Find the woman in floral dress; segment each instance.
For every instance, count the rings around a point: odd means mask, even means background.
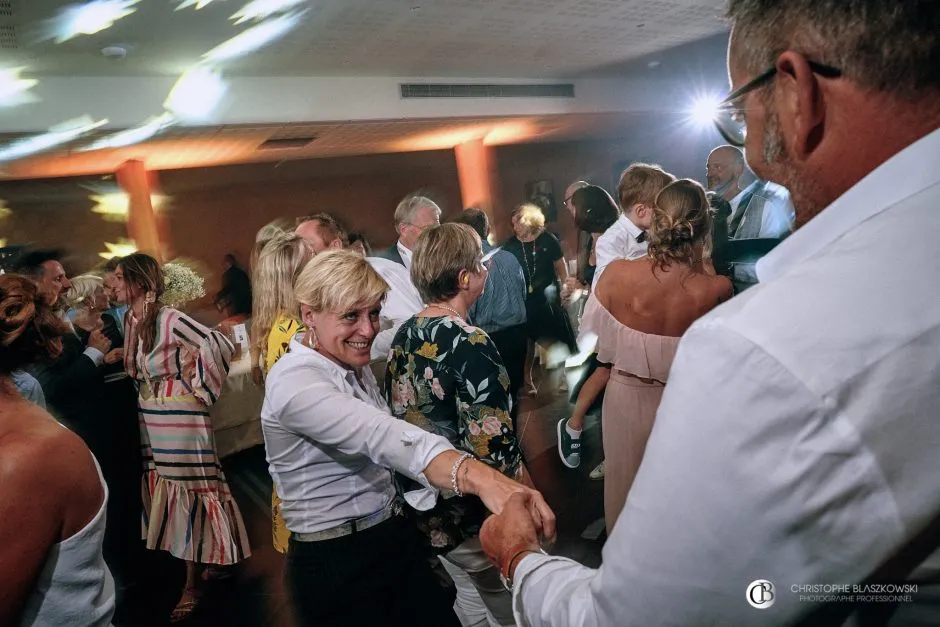
[[[411,276],[428,306],[400,327],[390,351],[385,387],[393,415],[446,438],[459,450],[469,453],[512,479],[525,479],[520,448],[510,419],[511,399],[508,376],[497,349],[485,332],[467,322],[467,310],[482,293],[488,272],[483,264],[480,238],[471,228],[461,224],[447,224],[428,229],[419,237],[413,253]],[[413,513],[422,532],[457,586],[455,609],[463,624],[513,625],[511,596],[501,584],[497,570],[489,564],[478,542],[479,527],[489,513],[478,498],[443,492],[435,509]]]

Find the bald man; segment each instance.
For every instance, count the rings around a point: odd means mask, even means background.
[[[707,188],[729,202],[732,212],[729,218],[729,239],[777,238],[782,239],[793,229],[794,210],[788,190],[768,181],[756,180],[742,189],[741,185],[746,169],[744,156],[738,148],[728,145],[716,147],[709,155],[706,164],[706,176]]]

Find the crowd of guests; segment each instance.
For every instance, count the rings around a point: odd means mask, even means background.
[[[219,397],[234,354],[229,323],[250,321],[252,375],[266,389],[261,421],[272,480],[272,544],[285,554],[288,587],[300,624],[363,624],[394,616],[396,623],[487,625],[515,625],[511,595],[480,545],[479,531],[488,515],[500,512],[511,495],[524,493],[546,544],[554,538],[554,517],[528,476],[517,428],[520,397],[537,394],[532,375],[537,343],[557,348],[566,356],[579,351],[568,309],[574,294],[589,292],[580,325],[597,347],[572,419],[558,424],[562,462],[573,468],[586,407],[608,387],[604,405],[604,446],[609,463],[605,495],[608,529],[612,529],[639,465],[678,339],[691,322],[732,294],[730,282],[711,269],[706,249],[712,237],[710,204],[698,182],[676,179],[657,166],[636,163],[622,174],[617,191],[625,212],[602,187],[579,182],[566,202],[578,227],[592,237],[586,266],[571,278],[559,239],[547,230],[541,209],[523,204],[512,213],[513,237],[494,248],[486,211],[470,207],[442,225],[438,204],[420,194],[406,197],[394,212],[397,244],[370,257],[364,238],[350,238],[333,216],[322,213],[265,226],[257,233],[249,275],[228,255],[216,304],[226,312],[219,332],[160,302],[166,287],[159,261],[143,252],[112,260],[97,272],[69,278],[56,257],[37,251],[24,253],[15,270],[34,281],[36,315],[59,308],[55,358],[38,351],[29,370],[10,369],[26,396],[42,398],[57,418],[85,441],[109,489],[103,556],[114,581],[115,624],[139,624],[143,607],[151,619],[172,607],[146,589],[143,553],[169,555],[185,565],[185,584],[172,612],[182,618],[198,604],[203,581],[250,556],[246,530],[218,458],[208,409]],[[457,589],[452,609],[424,556],[435,558]],[[403,576],[413,583],[406,594],[395,582]],[[376,603],[356,603],[365,590]]]
[[[753,132],[737,136],[760,179],[744,185],[744,157],[737,146],[720,146],[707,157],[707,188],[650,164],[634,163],[622,173],[614,196],[584,180],[570,185],[564,201],[580,231],[577,272],[570,276],[561,246],[536,206],[522,205],[512,215],[514,237],[494,249],[485,211],[470,208],[441,225],[441,209],[426,196],[408,196],[393,213],[398,242],[372,257],[363,237],[350,238],[333,216],[321,213],[259,230],[252,255],[250,286],[233,277],[226,298],[250,288],[252,364],[265,392],[261,421],[271,478],[274,545],[286,553],[285,578],[299,625],[400,624],[428,625],[839,624],[937,624],[935,567],[940,491],[936,490],[937,386],[940,311],[931,273],[940,261],[931,237],[921,242],[909,233],[940,234],[937,206],[940,113],[935,72],[915,74],[937,56],[937,11],[916,2],[892,9],[871,2],[841,8],[735,0],[729,67],[735,90],[727,103]],[[32,251],[0,282],[0,482],[7,491],[0,505],[0,561],[5,565],[0,624],[137,624],[198,601],[199,581],[250,556],[244,525],[218,459],[208,409],[217,399],[235,350],[226,336],[159,302],[165,288],[158,260],[137,252],[92,274],[69,279],[56,257]],[[557,423],[559,456],[567,468],[579,466],[585,415],[601,396],[607,540],[598,570],[552,554],[556,517],[530,479],[517,429],[519,398],[534,393],[533,364],[539,343],[590,353],[571,416]],[[842,54],[844,70],[822,65],[789,48],[794,37],[845,22],[847,14],[860,25],[928,43],[897,61],[911,71],[902,95],[878,76],[878,60]],[[913,581],[912,598],[881,605],[801,598],[791,589],[811,583],[894,583]],[[187,580],[183,598],[156,599],[139,565],[148,553],[147,574],[161,566]],[[849,51],[864,48],[859,27],[816,42]],[[905,273],[901,279],[870,251],[891,247]],[[432,572],[432,556],[457,589],[453,606]],[[574,320],[567,311],[580,292],[584,308]]]

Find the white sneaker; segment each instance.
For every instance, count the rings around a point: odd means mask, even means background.
[[[605,475],[605,464],[603,461],[591,471],[589,475],[590,479],[595,480],[603,480]]]

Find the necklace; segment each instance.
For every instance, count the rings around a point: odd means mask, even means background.
[[[526,249],[526,244],[529,242],[521,242],[525,268],[527,273],[528,293],[533,294],[533,282],[534,268],[536,265],[536,250],[533,240],[532,245],[532,266],[529,265],[528,256]]]
[[[447,311],[455,315],[458,319],[464,320],[464,316],[463,316],[456,310],[448,306],[439,304],[432,304],[431,306]]]

